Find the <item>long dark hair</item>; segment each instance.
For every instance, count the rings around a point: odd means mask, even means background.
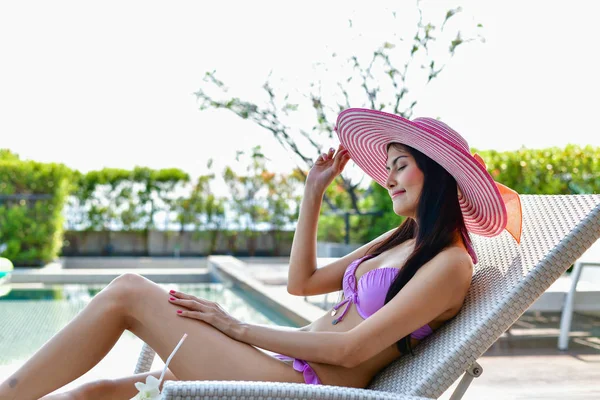
[[[424,180],[416,211],[416,220],[409,217],[394,231],[392,235],[368,253],[376,256],[410,239],[415,238],[415,245],[414,249],[388,290],[385,301],[385,305],[406,285],[419,269],[423,265],[429,261],[445,248],[453,243],[457,232],[469,243],[464,243],[467,247],[471,245],[467,232],[459,203],[456,180],[440,165],[419,151],[408,146],[394,143],[387,146],[400,146],[413,156],[419,169],[423,172]],[[404,354],[408,352],[412,353],[410,334],[401,339],[396,343],[398,350]]]

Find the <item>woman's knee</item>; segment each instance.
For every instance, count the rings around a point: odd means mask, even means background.
[[[108,286],[97,295],[95,299],[103,302],[103,304],[110,304],[117,308],[123,308],[122,311],[126,311],[135,304],[136,299],[140,299],[141,294],[146,286],[149,282],[147,279],[137,274],[131,273],[127,273],[121,275],[113,280]]]
[[[114,294],[121,296],[128,296],[135,295],[136,292],[141,290],[149,281],[145,278],[138,274],[132,273],[126,273],[121,275],[116,278],[108,285],[106,289],[116,293]]]
[[[113,280],[110,284],[111,285],[133,285],[138,284],[141,282],[147,281],[147,279],[138,274],[134,273],[124,273],[119,276]]]

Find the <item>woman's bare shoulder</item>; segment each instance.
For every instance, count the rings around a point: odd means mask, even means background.
[[[444,321],[456,315],[462,307],[465,298],[469,289],[472,280],[474,264],[471,257],[464,247],[457,245],[453,245],[444,249],[430,261],[437,261],[430,263],[438,269],[444,268],[446,272],[451,271],[451,278],[454,282],[456,289],[453,304],[444,314],[439,316],[437,320]]]

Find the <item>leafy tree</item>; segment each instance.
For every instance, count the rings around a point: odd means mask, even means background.
[[[270,173],[266,170],[265,157],[260,150],[260,146],[255,146],[250,155],[250,161],[247,166],[244,174],[237,174],[231,167],[226,167],[223,177],[230,191],[232,201],[231,208],[236,214],[236,218],[233,219],[236,223],[238,229],[244,231],[248,238],[248,247],[250,255],[254,255],[256,246],[257,224],[266,221],[268,215],[267,202],[264,195],[260,195],[266,188],[265,175]],[[235,159],[239,162],[244,152],[239,151]],[[236,239],[235,234],[231,239],[230,243],[234,244]]]
[[[85,174],[76,171],[73,181],[75,188],[72,196],[69,200],[69,209],[67,221],[68,228],[92,231],[110,230],[115,228],[116,221],[119,215],[117,209],[121,202],[119,195],[125,190],[121,186],[131,182],[131,171],[111,168],[95,171],[91,171]]]
[[[209,246],[208,253],[210,254],[214,252],[218,238],[225,223],[225,214],[224,199],[216,197],[212,192],[210,186],[210,182],[215,178],[214,174],[210,173],[211,174],[199,176],[196,182],[190,191],[189,195],[180,197],[174,202],[173,209],[176,213],[176,220],[180,225],[180,234],[184,231],[186,226],[192,225],[197,236],[195,237],[208,237],[209,241]],[[209,160],[208,165],[209,171],[212,166],[212,160]]]
[[[107,168],[97,171],[91,171],[85,174],[75,173],[73,180],[75,188],[69,203],[67,226],[73,229],[88,231],[109,231],[117,229],[132,230],[142,230],[146,238],[146,246],[149,232],[155,226],[154,219],[157,212],[162,211],[167,213],[172,209],[173,197],[176,188],[189,182],[189,175],[178,169],[170,169],[154,170],[144,167],[136,167],[133,171],[121,169]],[[110,237],[107,232],[105,247],[108,252],[111,246]],[[148,255],[148,248],[144,252]]]
[[[289,174],[280,174],[270,173],[265,171],[262,176],[268,190],[266,201],[267,199],[268,216],[267,220],[271,226],[271,230],[274,242],[274,247],[273,251],[275,255],[279,255],[279,245],[282,239],[282,230],[297,220],[299,211],[299,205],[301,197],[300,183],[303,183],[304,179],[300,171],[297,169]]]
[[[188,174],[180,170],[175,168],[155,170],[145,167],[136,167],[133,172],[133,181],[138,182],[142,184],[142,189],[137,194],[142,204],[150,206],[145,208],[146,216],[146,223],[144,227],[146,231],[154,227],[154,217],[157,212],[162,211],[169,213],[176,199],[172,196],[177,186],[189,183],[190,179]]]
[[[206,226],[209,232],[209,254],[214,253],[217,241],[223,230],[223,228],[226,224],[225,217],[225,199],[217,197],[213,193],[208,193],[205,204],[204,213],[206,220]]]
[[[447,53],[444,57],[429,51],[438,35],[446,34],[448,21],[463,10],[459,7],[448,11],[438,25],[424,21],[419,2],[417,2],[418,20],[412,36],[407,39],[397,36],[373,49],[366,58],[355,54],[340,57],[336,51],[332,53],[329,62],[315,65],[316,74],[323,77],[312,83],[303,95],[297,98],[291,93],[280,93],[269,79],[263,86],[266,101],[260,103],[231,96],[227,85],[218,78],[215,71],[207,72],[204,77],[204,84],[196,93],[201,109],[226,109],[241,118],[250,120],[271,133],[280,144],[295,155],[301,171],[310,168],[317,155],[323,152],[323,146],[333,138],[334,121],[339,111],[351,107],[365,107],[387,111],[410,118],[417,103],[418,92],[409,89],[418,78],[427,83],[438,77],[459,46],[481,36],[464,38],[459,29],[450,34]],[[359,215],[363,213],[359,189],[360,182],[354,182],[343,174],[338,179],[348,199],[350,209]],[[327,194],[324,199],[331,211],[340,211],[338,206]],[[342,77],[337,70],[330,73],[330,66],[341,60]],[[314,117],[311,123],[307,118],[298,118],[299,115],[306,115],[307,110],[311,110]],[[350,20],[350,30],[354,29]]]

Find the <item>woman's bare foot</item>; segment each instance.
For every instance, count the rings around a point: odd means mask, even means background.
[[[102,380],[88,383],[71,390],[65,392],[47,395],[39,400],[84,400],[107,399],[111,398],[110,393],[113,388],[113,386],[109,380]]]
[[[78,393],[74,390],[73,390],[65,392],[47,395],[40,399],[41,400],[83,400],[86,398],[84,397],[83,397]]]
[[[78,396],[74,393],[71,391],[68,392],[60,393],[45,396],[39,400],[83,400],[83,398]]]

